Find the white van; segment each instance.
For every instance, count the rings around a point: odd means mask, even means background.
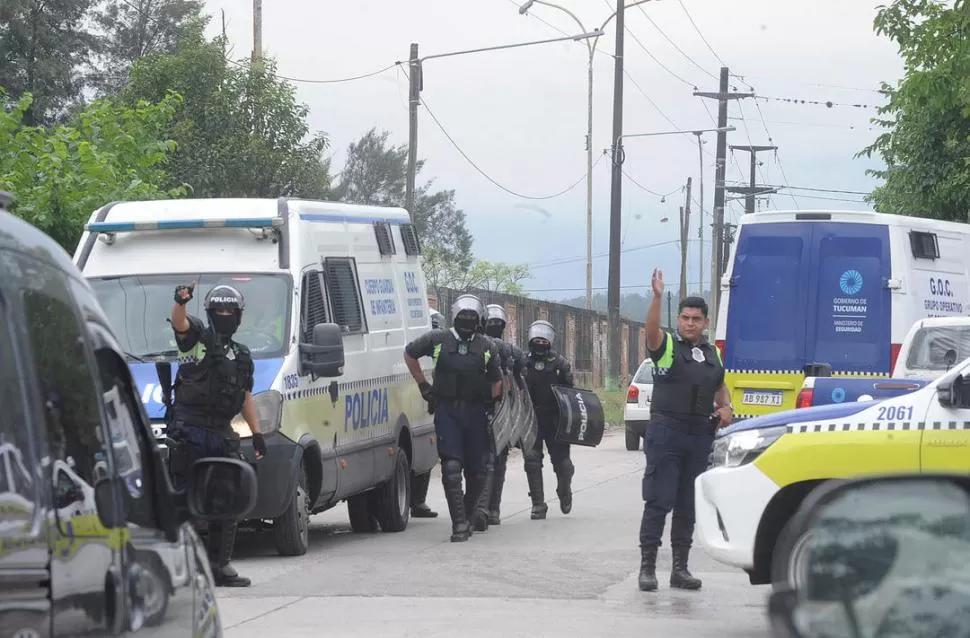
[[[721,299],[716,324],[716,343],[721,350],[727,372],[726,379],[739,419],[794,408],[808,364],[830,364],[833,376],[888,377],[893,370],[905,335],[917,320],[929,317],[964,316],[970,307],[970,225],[924,218],[856,211],[764,211],[743,216],[721,285]]]
[[[403,361],[404,344],[431,328],[417,235],[406,210],[282,198],[142,201],[113,203],[93,212],[73,259],[90,282],[121,341],[157,436],[164,436],[164,406],[154,361],[169,361],[175,369],[178,353],[169,319],[175,286],[199,282],[188,312],[205,320],[201,304],[206,292],[218,284],[231,284],[243,293],[246,304],[242,323],[234,338],[250,348],[255,362],[254,396],[269,453],[256,463],[249,432],[240,414],[232,425],[243,439],[242,450],[256,468],[259,481],[258,501],[249,522],[272,525],[276,549],[282,555],[301,555],[307,551],[309,516],[347,500],[353,531],[402,531],[409,523],[411,477],[429,473],[437,462],[433,421]]]

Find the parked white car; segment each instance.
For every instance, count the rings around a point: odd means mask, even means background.
[[[640,365],[628,389],[627,398],[624,411],[626,449],[632,451],[638,450],[647,424],[650,419],[650,409],[653,387],[653,375],[654,365],[651,359],[647,358]]]

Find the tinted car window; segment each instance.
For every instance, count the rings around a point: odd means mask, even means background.
[[[637,371],[633,382],[640,384],[651,384],[654,382],[653,377],[653,372],[654,368],[649,361],[643,363]]]

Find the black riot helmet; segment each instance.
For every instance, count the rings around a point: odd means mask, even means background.
[[[235,333],[239,327],[245,304],[243,296],[236,288],[228,285],[217,285],[206,294],[204,306],[211,327],[218,334],[228,337]]]

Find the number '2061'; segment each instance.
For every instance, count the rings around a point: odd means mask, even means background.
[[[900,421],[911,420],[913,417],[913,406],[887,406],[879,408],[878,421]]]

